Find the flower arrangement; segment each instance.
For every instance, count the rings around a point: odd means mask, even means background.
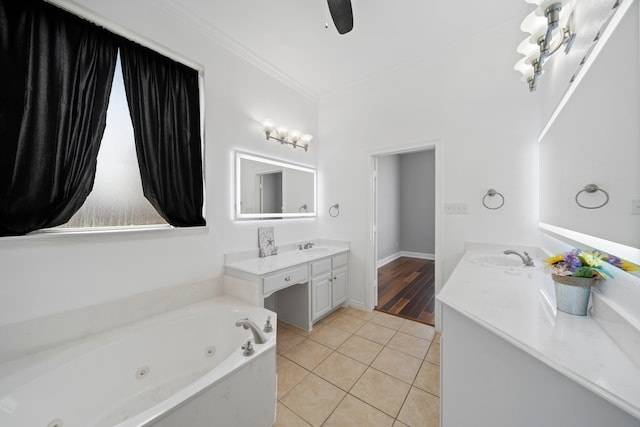
[[[599,252],[594,252],[594,255],[598,257],[598,258],[627,272],[636,272],[640,271],[640,266],[639,266],[628,261],[615,256]]]
[[[613,277],[602,265],[603,260],[600,256],[577,249],[568,252],[564,252],[544,260],[546,265],[544,271],[550,273],[560,276],[568,276],[586,278],[592,278],[596,280],[604,280],[608,276]]]

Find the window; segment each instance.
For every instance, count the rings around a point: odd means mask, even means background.
[[[56,228],[119,227],[142,225],[167,224],[144,196],[136,154],[132,124],[127,103],[119,55],[118,55],[107,113],[107,122],[97,159],[97,167],[93,189],[80,210],[65,224]]]
[[[20,235],[65,224],[63,228],[120,227],[165,224],[175,227],[205,226],[201,128],[200,79],[198,70],[44,2],[11,2],[0,0],[0,27],[10,43],[0,43],[0,61],[3,77],[0,81],[0,162],[0,236]]]

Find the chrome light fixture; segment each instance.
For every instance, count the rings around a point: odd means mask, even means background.
[[[518,45],[517,51],[524,56],[513,68],[523,74],[523,80],[527,82],[530,91],[535,91],[538,79],[543,73],[543,66],[546,60],[554,54],[564,45],[565,54],[569,52],[575,38],[573,11],[575,0],[524,0],[536,5],[536,9],[525,18],[520,27],[522,31],[531,34]]]
[[[266,119],[262,121],[263,128],[267,140],[272,139],[279,141],[282,144],[287,144],[291,145],[295,148],[302,147],[306,151],[308,150],[309,144],[313,137],[312,135],[306,134],[302,134],[296,130],[289,131],[287,128],[280,126],[276,126],[272,120]]]

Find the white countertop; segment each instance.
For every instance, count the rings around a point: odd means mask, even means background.
[[[585,387],[640,420],[640,370],[599,326],[591,316],[575,316],[556,310],[554,285],[550,275],[540,269],[530,270],[488,267],[469,260],[489,253],[500,254],[505,247],[496,245],[493,249],[489,246],[466,252],[437,298],[444,304],[452,308],[539,360]],[[536,264],[540,265],[541,261],[536,259]]]
[[[225,268],[240,271],[258,276],[271,273],[279,270],[343,253],[348,252],[349,248],[348,244],[336,243],[325,243],[314,246],[314,250],[322,250],[318,252],[311,253],[294,249],[296,245],[288,245],[285,250],[275,255],[269,256],[262,258],[254,256],[256,251],[249,252],[254,255],[248,255],[238,254],[228,255],[225,264]]]

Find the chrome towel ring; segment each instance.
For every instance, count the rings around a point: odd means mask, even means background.
[[[485,208],[492,210],[496,210],[500,208],[504,205],[505,200],[503,195],[495,190],[496,189],[489,189],[482,199],[482,203]],[[498,196],[502,199],[501,200],[500,204],[496,207],[491,207],[486,204],[486,201],[487,197],[495,197],[493,196]]]
[[[299,207],[299,213],[306,213],[308,212],[308,208],[307,204],[303,204],[303,205]]]
[[[585,209],[596,209],[600,208],[604,206],[608,203],[609,199],[609,194],[604,190],[600,188],[595,184],[588,184],[581,190],[576,194],[575,199],[576,203],[581,207]],[[579,197],[581,193],[587,193],[591,194],[599,191],[605,195],[605,200],[602,204],[595,206],[586,206],[579,202]]]
[[[329,209],[329,214],[331,217],[335,217],[339,216],[340,211],[339,210],[339,204],[333,204]]]

